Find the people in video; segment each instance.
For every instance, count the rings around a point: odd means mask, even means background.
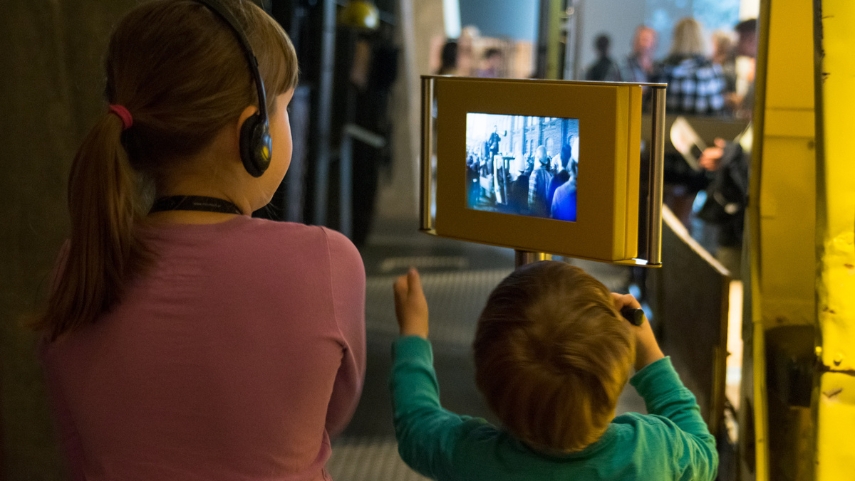
[[[468,208],[486,211],[575,221],[575,191],[578,156],[578,119],[572,119],[469,113],[467,117],[466,200]],[[556,192],[569,181],[574,189],[564,189],[562,208],[556,210],[553,206]],[[549,150],[555,145],[562,145],[557,155]]]
[[[510,198],[509,198],[511,210],[520,214],[529,215],[528,204],[528,193],[530,176],[534,168],[534,157],[530,155],[526,157],[526,161],[524,169],[520,171],[516,179],[513,180],[510,185]]]
[[[608,480],[629,479],[710,481],[716,478],[718,459],[716,443],[700,413],[696,398],[683,384],[669,357],[662,353],[649,322],[633,325],[618,313],[625,307],[640,308],[634,296],[611,293],[603,284],[579,268],[554,260],[525,265],[509,275],[493,290],[479,318],[473,344],[476,385],[502,426],[442,409],[433,364],[429,330],[428,306],[418,273],[413,269],[394,282],[395,310],[401,336],[394,342],[391,381],[396,438],[401,459],[418,472],[435,480],[484,479],[595,479]],[[616,405],[627,380],[644,400],[648,414],[630,412],[616,416]]]
[[[495,202],[495,187],[494,182],[495,178],[494,173],[495,163],[493,154],[488,141],[484,146],[484,152],[482,156],[480,164],[481,168],[481,197],[489,202]]]
[[[531,215],[542,217],[548,217],[550,208],[548,203],[549,191],[549,187],[552,181],[553,175],[550,171],[550,159],[544,146],[539,146],[536,151],[534,170],[531,175],[529,180],[528,203],[529,210]]]
[[[469,153],[467,160],[467,182],[468,204],[473,206],[477,203],[481,193],[480,186],[480,166],[476,158],[474,153]]]
[[[561,151],[553,160],[553,170],[554,174],[549,186],[547,204],[551,206],[556,189],[566,182],[570,179],[570,173],[567,169],[572,153],[572,147],[570,142],[567,142],[562,145]]]
[[[567,173],[567,180],[557,186],[550,203],[551,208],[550,213],[550,217],[558,220],[571,221],[576,221],[577,215],[577,203],[576,180],[578,168],[577,163],[571,160],[568,155],[567,164],[564,171]]]

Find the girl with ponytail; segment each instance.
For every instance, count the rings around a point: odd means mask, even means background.
[[[113,32],[106,57],[107,107],[79,148],[72,165],[67,189],[72,232],[59,256],[47,304],[35,327],[43,333],[41,353],[50,395],[72,479],[328,479],[324,466],[330,454],[330,437],[339,434],[350,420],[361,392],[365,366],[364,310],[365,276],[360,256],[348,238],[325,228],[251,218],[251,213],[267,204],[287,171],[291,155],[291,137],[287,107],[297,83],[297,61],[293,46],[280,25],[248,0],[154,0],[144,2],[126,15]]]

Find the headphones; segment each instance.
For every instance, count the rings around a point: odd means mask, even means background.
[[[258,63],[247,39],[234,16],[216,0],[196,0],[220,17],[233,31],[243,50],[249,65],[249,69],[256,86],[259,105],[258,111],[246,120],[241,127],[239,146],[241,160],[247,172],[254,177],[260,177],[268,167],[271,160],[272,142],[269,132],[269,122],[267,110],[265,89],[258,68]]]

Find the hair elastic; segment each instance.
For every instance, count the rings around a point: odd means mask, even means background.
[[[124,106],[116,104],[111,104],[108,108],[110,112],[116,115],[121,119],[123,126],[123,130],[127,130],[129,128],[133,125],[133,118],[130,112]]]

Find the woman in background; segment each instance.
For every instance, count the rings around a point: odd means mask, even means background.
[[[672,44],[668,56],[657,67],[650,81],[667,83],[667,112],[699,115],[713,115],[720,114],[724,107],[725,80],[720,66],[714,63],[705,56],[705,52],[701,25],[695,19],[687,17],[680,20],[674,28]]]

